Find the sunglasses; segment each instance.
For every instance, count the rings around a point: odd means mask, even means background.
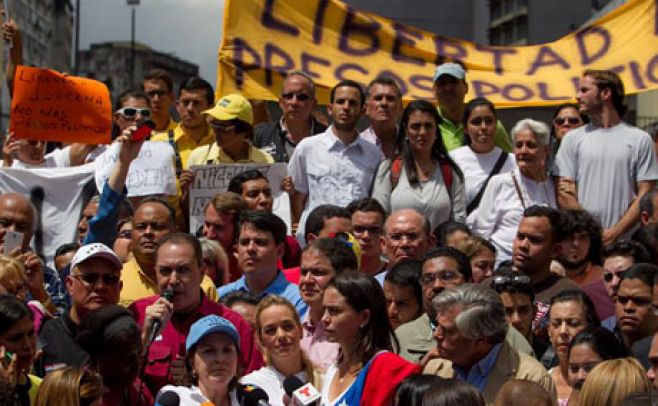
[[[149,98],[153,98],[156,96],[160,97],[161,98],[169,94],[170,93],[164,90],[151,90],[153,91],[146,92],[146,93]]]
[[[566,122],[571,125],[576,125],[581,123],[582,121],[580,117],[559,117],[554,119],[554,123],[559,126],[563,125]]]
[[[216,131],[222,133],[232,133],[236,131],[236,126],[233,124],[229,124],[221,123],[214,121],[210,121],[210,126]]]
[[[525,275],[516,275],[512,276],[495,276],[493,280],[493,286],[494,290],[502,288],[508,286],[528,286],[531,284],[531,280],[529,276]]]
[[[284,100],[291,100],[295,97],[296,97],[298,101],[306,101],[310,99],[310,97],[308,94],[301,92],[289,92],[285,93],[281,93],[283,94],[281,95]]]
[[[120,280],[120,276],[115,274],[103,274],[101,275],[97,273],[86,273],[82,274],[69,275],[72,277],[80,280],[84,283],[88,285],[95,286],[98,282],[99,279],[102,279],[104,284],[109,286],[113,286],[117,284]]]
[[[125,118],[132,118],[136,117],[138,113],[143,117],[147,118],[150,117],[151,112],[149,108],[145,108],[123,107],[115,112],[120,114]]]
[[[613,282],[612,281],[615,276],[616,276],[621,280],[626,272],[627,271],[620,271],[615,273],[611,272],[604,272],[603,275],[603,280],[607,283]]]

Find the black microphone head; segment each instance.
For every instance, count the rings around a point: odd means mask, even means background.
[[[178,394],[173,391],[165,391],[156,399],[155,406],[180,406],[180,398]]]
[[[304,382],[302,381],[297,377],[293,375],[288,377],[284,380],[283,385],[285,391],[288,396],[292,396],[293,392],[300,388],[304,385]]]
[[[239,399],[242,405],[247,406],[259,406],[260,401],[268,402],[269,398],[266,392],[262,389],[256,386],[252,385],[246,385],[241,388],[241,399]]]
[[[167,301],[171,301],[173,297],[173,290],[171,289],[166,289],[161,292],[161,297],[165,298]]]

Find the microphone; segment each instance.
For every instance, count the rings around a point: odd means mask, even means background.
[[[283,383],[284,389],[287,395],[293,399],[294,404],[304,406],[315,405],[317,400],[321,398],[320,392],[310,383],[304,384],[300,379],[295,376],[291,376],[286,378]]]
[[[246,385],[238,387],[238,400],[241,406],[271,406],[269,402],[269,398],[266,392],[262,389],[254,385]]]
[[[149,336],[148,343],[149,345],[155,340],[156,336],[162,325],[162,321],[158,319],[153,322],[152,329]],[[170,289],[166,289],[161,292],[161,297],[162,297],[168,301],[171,301],[173,296],[173,291]]]
[[[180,398],[178,394],[173,391],[165,391],[157,398],[154,406],[180,406]]]

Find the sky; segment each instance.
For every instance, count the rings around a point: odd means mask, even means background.
[[[217,57],[221,34],[224,0],[141,0],[136,12],[136,41],[143,43],[158,51],[173,54],[178,57],[196,64],[200,66],[200,75],[214,85],[216,81]],[[111,41],[129,41],[131,36],[131,9],[126,0],[80,0],[80,50],[89,49],[90,44]],[[76,0],[71,0],[75,7]]]

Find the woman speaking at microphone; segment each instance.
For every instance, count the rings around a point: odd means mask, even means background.
[[[298,314],[294,306],[284,298],[274,295],[270,295],[261,300],[256,311],[256,324],[257,338],[266,361],[266,366],[243,377],[241,383],[255,385],[263,389],[269,397],[269,403],[273,406],[283,406],[284,382],[286,378],[294,376],[304,383],[308,382],[319,389],[319,377],[299,346],[303,333],[302,325]]]
[[[214,315],[209,315],[198,320],[191,327],[186,340],[187,366],[193,384],[191,387],[166,385],[160,391],[156,399],[156,404],[167,392],[174,392],[180,400],[179,405],[184,406],[210,405],[219,406],[240,406],[237,397],[236,389],[238,385],[238,355],[240,347],[240,340],[238,332],[231,322],[221,317]]]
[[[322,320],[329,340],[338,343],[340,347],[337,363],[329,368],[324,378],[321,404],[327,406],[383,406],[392,405],[396,388],[407,376],[419,372],[419,366],[412,364],[393,353],[393,341],[397,342],[388,318],[385,298],[382,288],[372,276],[362,273],[349,271],[338,275],[330,281],[324,292],[323,299],[324,314]]]

